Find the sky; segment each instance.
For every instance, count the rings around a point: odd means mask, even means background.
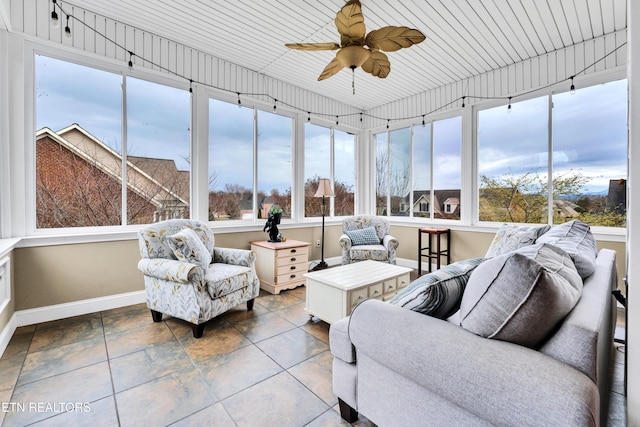
[[[609,180],[626,177],[626,79],[578,90],[574,95],[564,92],[553,96],[553,157],[555,172],[579,171],[590,179],[585,192],[606,192]],[[117,151],[122,147],[121,92],[122,76],[38,55],[36,63],[37,129],[47,126],[56,131],[75,122]],[[510,112],[503,106],[479,111],[478,152],[480,174],[496,176],[507,173],[546,172],[548,136],[548,96],[518,102],[515,98]],[[135,78],[127,78],[128,150],[129,155],[173,159],[180,170],[189,170],[189,154],[190,96],[189,92]],[[228,184],[238,184],[250,190],[253,186],[253,109],[211,99],[210,104],[210,171],[212,189],[221,190]],[[292,179],[292,142],[293,120],[289,117],[258,110],[258,174],[259,190],[269,192],[273,189],[288,190]],[[414,139],[428,146],[433,126],[434,189],[460,188],[460,171],[451,165],[460,164],[460,116],[414,128]],[[330,161],[329,129],[305,123],[305,180],[314,176],[328,177]],[[354,185],[354,136],[336,130],[336,178]],[[414,177],[419,186],[428,187],[430,157],[425,149],[422,153],[417,150]],[[407,159],[410,144],[399,142],[408,137],[398,129],[392,159]]]

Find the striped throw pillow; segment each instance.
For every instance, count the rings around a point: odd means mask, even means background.
[[[466,284],[473,270],[484,261],[484,258],[474,258],[450,264],[434,272],[422,276],[415,280],[408,286],[393,297],[388,303],[395,305],[399,305],[405,308],[441,319],[445,319],[451,316],[459,309]]]

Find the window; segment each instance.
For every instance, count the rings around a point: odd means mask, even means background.
[[[37,55],[36,60],[36,228],[54,228],[121,225],[147,223],[170,218],[183,218],[189,216],[189,138],[190,97],[188,92],[166,86]],[[122,138],[125,117],[127,125],[124,142]],[[123,98],[128,101],[123,109]],[[126,182],[125,192],[121,183]],[[126,156],[122,151],[126,145]]]
[[[461,161],[461,117],[457,116],[408,128],[404,128],[374,135],[376,146],[376,185],[377,215],[385,215],[388,210],[392,216],[401,216],[460,220]]]
[[[565,93],[553,95],[553,204],[554,210],[553,223],[560,223],[576,218],[595,226],[626,227],[627,131],[627,80],[621,80],[577,90],[575,94]]]
[[[293,119],[284,116],[226,102],[209,99],[209,220],[252,220],[266,218],[270,206],[277,205],[283,209],[283,218],[291,218],[292,146]]]
[[[122,76],[38,55],[36,61],[36,228],[49,228],[121,225],[122,221],[122,188],[121,184],[122,166],[121,154],[122,144]]]
[[[579,219],[591,225],[624,227],[626,223],[626,149],[627,145],[626,124],[626,79],[577,90],[575,94],[563,93],[540,97],[516,103],[509,109],[503,106],[479,111],[478,119],[479,220],[484,221],[530,223],[560,223],[574,219]]]
[[[128,77],[126,82],[127,118],[127,180],[128,184],[127,199],[127,211],[128,223],[144,224],[174,218],[189,218],[190,194],[190,97],[187,91],[134,78]]]
[[[305,185],[304,189],[305,199],[305,217],[316,217],[321,215],[321,199],[314,197],[320,178],[331,178],[331,171],[334,171],[332,180],[335,197],[330,199],[333,204],[335,216],[345,216],[354,214],[355,158],[355,135],[346,132],[309,123],[305,123],[305,160],[304,169]]]

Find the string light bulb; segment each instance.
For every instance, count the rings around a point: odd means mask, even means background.
[[[52,0],[53,5],[53,9],[51,13],[51,22],[54,28],[59,28],[59,19],[58,15],[56,11],[56,6],[57,2],[56,0]]]
[[[510,113],[512,108],[511,104],[511,100],[512,98],[513,97],[509,96],[509,101],[507,109],[507,112]]]
[[[389,127],[390,119],[387,119],[387,123],[386,128],[389,129]]]
[[[574,77],[576,76],[572,76],[570,77],[571,81],[570,92],[571,95],[575,94],[576,91],[574,83]]]
[[[68,15],[66,15],[66,25],[64,29],[65,33],[68,39],[69,38],[71,37],[71,30],[69,26],[69,20],[70,16]]]
[[[193,86],[193,80],[191,79],[189,79],[189,92],[192,93],[193,93],[193,89],[192,84]]]
[[[422,115],[422,127],[425,127],[426,124],[425,119],[425,115]]]
[[[311,113],[310,111],[306,112],[308,113],[308,118],[307,120],[310,124],[311,120]]]
[[[336,117],[336,125],[339,125],[339,116],[338,115],[334,116]]]
[[[466,96],[462,96],[462,108],[465,108],[465,100]]]
[[[363,112],[360,112],[360,122],[363,122]]]
[[[134,55],[135,54],[131,51],[128,52],[130,56],[128,63],[128,66],[130,71],[133,71],[133,63],[132,59]]]
[[[240,97],[240,92],[237,92],[237,101],[238,107],[241,107],[242,105]]]
[[[274,99],[273,111],[275,114],[277,107],[277,99]]]

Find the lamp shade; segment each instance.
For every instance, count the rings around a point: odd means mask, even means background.
[[[324,178],[320,178],[319,181],[317,192],[315,193],[314,197],[333,197],[335,196],[331,188],[330,181],[331,180]]]

